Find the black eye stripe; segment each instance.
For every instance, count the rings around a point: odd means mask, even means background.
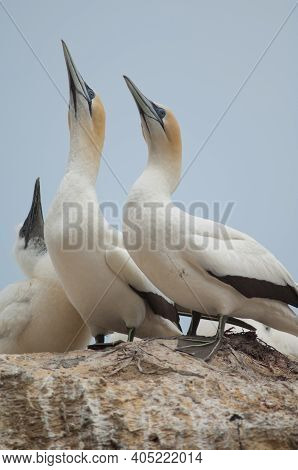
[[[154,108],[160,119],[162,119],[166,116],[166,112],[165,109],[162,108],[156,105],[155,103],[151,102]]]
[[[150,134],[150,131],[146,118],[153,120],[154,120],[160,124],[165,131],[163,120],[163,119],[166,115],[166,110],[158,106],[153,102],[144,98],[141,93],[137,90],[135,90],[137,97],[138,98],[134,97],[138,108],[140,113],[144,120],[146,124],[146,126]],[[150,113],[151,114],[147,114],[144,110],[142,106],[139,102],[140,100],[144,106]],[[158,117],[155,117],[153,112],[152,111],[152,106],[154,110]],[[134,93],[132,92],[133,96],[134,96]]]
[[[76,88],[72,80],[71,82],[73,85],[72,93],[74,102],[75,114],[76,116],[77,112],[77,102],[76,104],[77,98],[76,100],[77,96],[75,95],[80,95],[84,98],[85,98],[88,104],[88,105],[90,116],[92,116],[92,101],[94,98],[96,96],[94,91],[88,86],[86,82],[84,82],[85,87],[88,94],[88,97],[86,96],[84,92]]]
[[[86,89],[88,93],[90,100],[92,100],[95,96],[95,92],[90,88],[86,82],[84,82],[86,87]]]

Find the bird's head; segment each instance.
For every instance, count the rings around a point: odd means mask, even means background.
[[[64,41],[62,41],[63,50],[68,73],[70,93],[69,110],[68,120],[71,135],[73,138],[78,137],[83,146],[87,141],[90,146],[94,146],[97,151],[101,152],[104,143],[105,125],[105,111],[102,103],[99,97],[87,84],[84,80],[76,67],[68,49]]]
[[[31,276],[36,263],[47,251],[46,245],[44,239],[44,223],[41,200],[40,187],[40,181],[38,177],[35,184],[31,207],[27,217],[24,223],[18,227],[16,243],[14,249],[15,255],[20,266],[25,273]]]
[[[172,111],[168,108],[162,105],[156,103],[146,98],[133,82],[128,77],[124,76],[127,85],[134,99],[140,114],[143,135],[149,149],[149,153],[156,154],[160,156],[167,155],[174,159],[181,159],[181,153],[182,147],[180,129],[179,125]]]

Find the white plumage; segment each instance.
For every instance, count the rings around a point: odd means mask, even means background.
[[[103,106],[98,97],[84,81],[76,68],[65,44],[63,44],[65,58],[68,71],[70,87],[70,107],[69,114],[70,136],[70,152],[67,170],[48,214],[45,227],[45,237],[52,261],[68,296],[90,328],[94,337],[104,330],[123,332],[136,328],[138,336],[171,336],[181,333],[174,322],[155,314],[158,310],[153,308],[152,297],[162,304],[161,315],[168,309],[173,317],[176,313],[174,305],[159,292],[143,274],[131,259],[125,249],[122,240],[122,235],[108,225],[100,210],[95,189],[95,184],[98,172],[101,152],[104,140],[105,124],[105,115]],[[78,231],[80,242],[76,249],[65,248],[70,238],[65,222],[65,207],[75,206],[79,212],[80,222]]]
[[[14,252],[19,265],[28,278],[28,279],[9,285],[0,292],[0,352],[5,353],[58,352],[83,348],[88,344],[91,336],[89,331],[76,311],[67,298],[58,279],[46,249],[43,239],[43,225],[39,189],[39,182],[37,179],[31,210],[23,226],[18,232]]]
[[[128,86],[137,104],[141,117],[143,133],[148,147],[148,160],[146,168],[134,185],[128,196],[124,217],[126,236],[126,246],[133,259],[154,284],[177,303],[197,312],[254,319],[275,328],[298,336],[298,316],[289,308],[288,303],[298,307],[298,292],[296,284],[288,272],[274,256],[256,241],[239,231],[206,219],[191,216],[172,204],[171,195],[179,183],[181,172],[181,157],[182,151],[179,125],[171,111],[154,103],[146,98],[129,79],[125,78]],[[137,249],[132,249],[130,244],[135,235],[134,225],[141,230],[143,242]],[[171,246],[170,240],[179,242],[179,248]],[[153,233],[155,237],[155,251],[151,247]],[[154,219],[151,211],[155,204]]]

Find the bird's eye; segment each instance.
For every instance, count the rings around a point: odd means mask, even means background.
[[[154,108],[160,119],[162,119],[166,116],[166,112],[165,109],[162,108],[158,106],[154,103],[152,101],[152,104]]]
[[[157,112],[160,118],[163,119],[165,117],[166,113],[166,112],[163,108],[159,108]]]
[[[86,82],[85,81],[85,85],[90,99],[91,101],[95,96],[95,92],[88,86]]]

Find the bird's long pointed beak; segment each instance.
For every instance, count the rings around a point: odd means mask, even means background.
[[[25,239],[25,249],[32,238],[39,238],[44,240],[44,222],[42,209],[40,187],[40,180],[41,179],[37,178],[35,184],[32,202],[30,210],[28,215],[20,231],[20,236]]]
[[[160,124],[164,129],[164,124],[162,120],[159,116],[156,110],[156,105],[152,101],[145,97],[142,93],[132,81],[128,77],[124,75],[123,77],[135,101],[139,111],[141,117],[146,118],[153,119],[160,123]]]
[[[91,102],[92,100],[89,95],[86,83],[85,82],[75,65],[68,48],[65,42],[62,40],[63,51],[67,68],[69,81],[70,91],[71,96],[72,96],[75,113],[77,112],[77,95],[79,94],[83,96],[87,101],[91,110]]]

